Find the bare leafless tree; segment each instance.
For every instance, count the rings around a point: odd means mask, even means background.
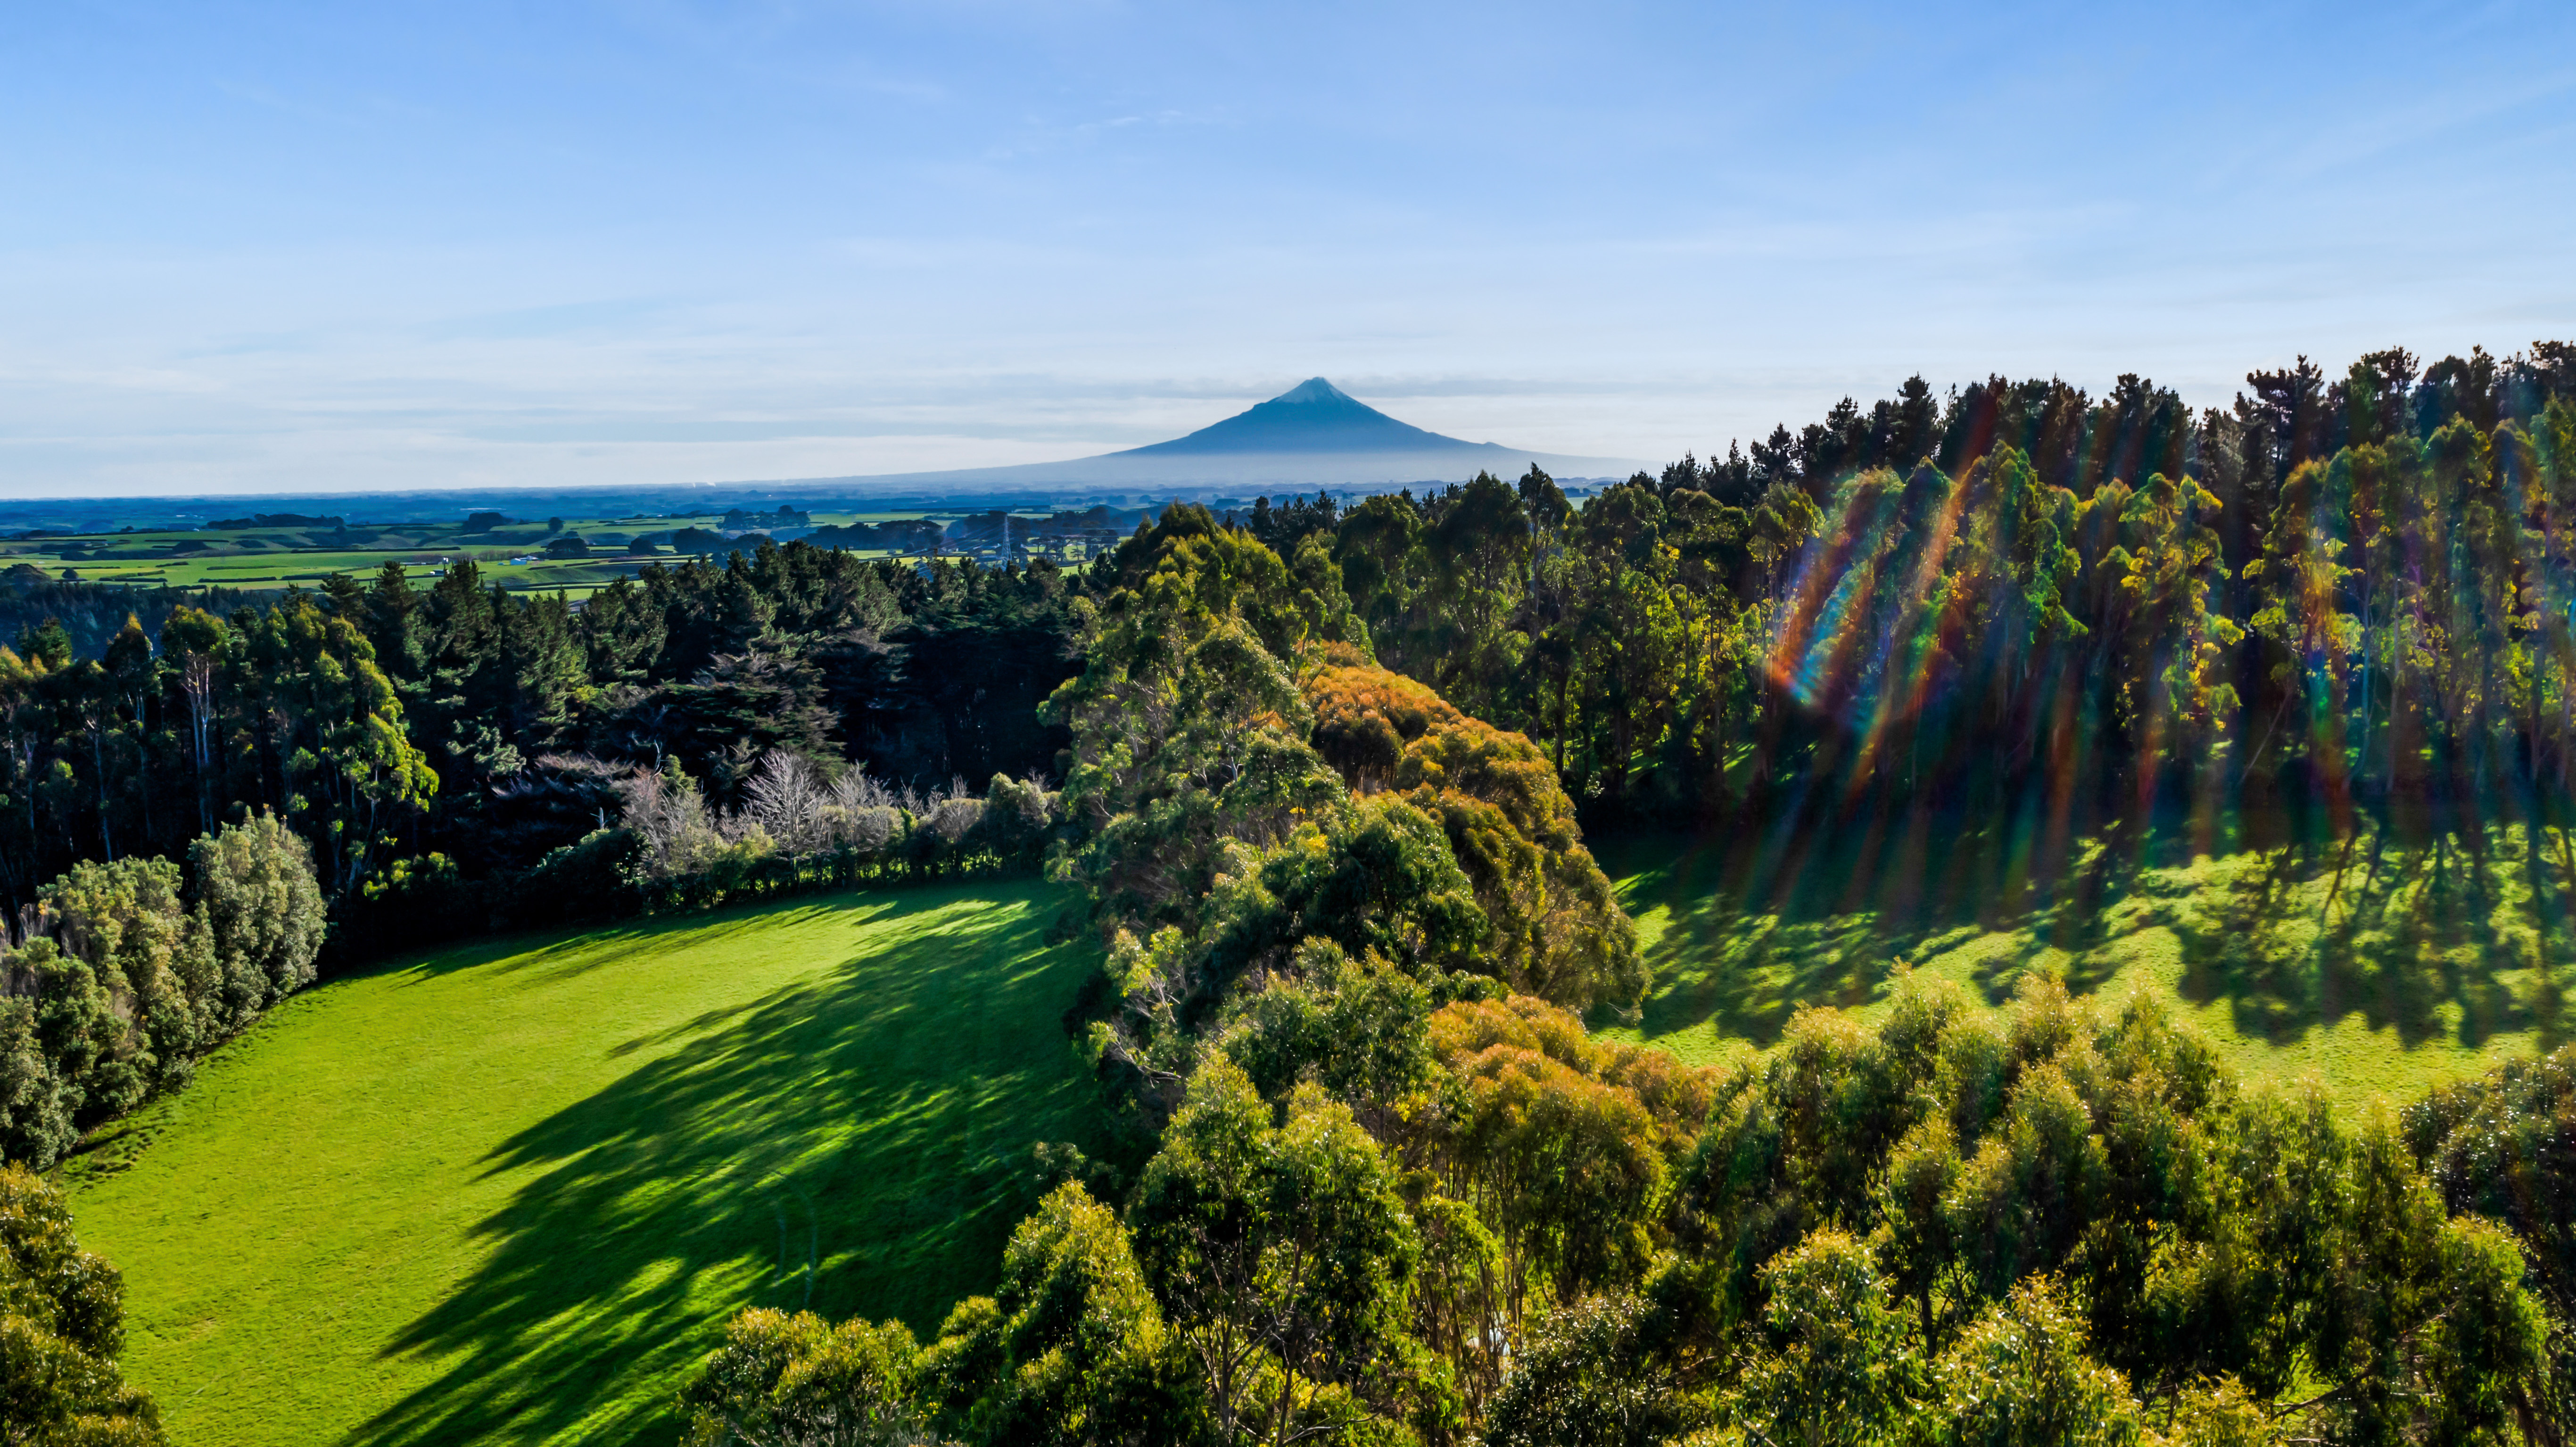
[[[830,842],[824,811],[834,797],[821,771],[806,757],[788,750],[772,749],[757,763],[746,786],[743,813],[763,829],[777,846],[791,853],[810,853],[826,847]]]

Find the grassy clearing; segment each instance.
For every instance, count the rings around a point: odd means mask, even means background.
[[[2364,834],[2347,852],[2339,846],[2117,859],[2097,841],[2080,844],[2058,868],[2006,842],[1921,824],[1823,845],[1794,841],[1641,836],[1601,840],[1602,857],[1638,927],[1654,977],[1641,1019],[1611,1030],[1701,1063],[1770,1045],[1799,1005],[1839,1005],[1872,1015],[1885,1004],[1898,961],[1957,982],[1999,1006],[2025,971],[2045,970],[2110,1001],[2146,989],[2197,1022],[2246,1079],[2314,1077],[2347,1110],[2413,1099],[2431,1087],[2561,1043],[2566,961],[2576,956],[2569,926],[2570,843],[2556,831],[2498,830],[2481,858],[2454,841]]]
[[[987,1287],[1007,1231],[1034,1198],[1033,1143],[1082,1138],[1091,1089],[1058,1024],[1090,960],[1041,938],[1059,895],[1041,885],[981,885],[833,898],[460,950],[313,990],[218,1055],[188,1091],[149,1112],[70,1172],[81,1238],[120,1266],[128,1283],[128,1372],[157,1396],[181,1445],[671,1440],[671,1398],[734,1310],[760,1304],[903,1318],[927,1330],[958,1296]]]

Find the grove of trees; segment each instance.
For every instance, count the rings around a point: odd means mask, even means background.
[[[1939,397],[1918,379],[1872,409],[1846,401],[1824,420],[1705,464],[1689,458],[1572,504],[1544,473],[1261,519],[1284,554],[1306,530],[1325,538],[1380,659],[1476,715],[1536,740],[1587,807],[1707,817],[1753,808],[1842,815],[1904,802],[1985,819],[2029,808],[2074,830],[2240,810],[2332,837],[2365,809],[2428,809],[2448,825],[2518,816],[2566,794],[2576,734],[2576,347],[2548,342],[2507,360],[2479,352],[2424,367],[2401,349],[2371,354],[2332,380],[2311,364],[2253,376],[2232,409],[2191,412],[2174,393],[2130,376],[2097,400],[2061,382],[1989,380]]]
[[[85,861],[47,885],[0,947],[0,1160],[48,1169],[89,1129],[130,1109],[150,1095],[185,1085],[197,1060],[313,979],[325,928],[325,905],[305,843],[272,815],[264,813],[195,840],[183,866],[166,859],[128,857],[109,863]]]
[[[470,562],[456,565],[424,590],[391,562],[371,582],[335,576],[318,591],[217,611],[180,604],[151,635],[134,619],[89,656],[54,622],[26,626],[0,660],[0,900],[21,905],[73,861],[173,852],[216,824],[269,808],[305,838],[334,901],[438,854],[471,877],[524,871],[550,851],[614,822],[617,778],[676,758],[721,808],[738,809],[763,756],[779,750],[820,763],[863,762],[890,784],[965,792],[950,781],[1047,772],[1061,741],[1036,721],[1035,707],[1072,669],[1068,587],[1049,565],[1007,572],[942,562],[926,570],[794,545],[651,570],[603,589],[582,606],[485,587]]]
[[[1999,1016],[1956,989],[1903,978],[1874,1029],[1832,1009],[1801,1012],[1774,1050],[1726,1071],[1594,1037],[1579,1010],[1633,998],[1641,982],[1626,921],[1605,894],[1541,750],[1375,664],[1319,530],[1282,554],[1194,509],[1173,509],[1119,552],[1085,621],[1086,667],[1048,705],[1073,733],[1058,872],[1085,890],[1109,947],[1089,1044],[1146,1129],[1136,1166],[1075,1173],[1010,1238],[994,1294],[963,1300],[925,1341],[903,1323],[747,1312],[683,1398],[692,1443],[887,1442],[1047,1443],[1934,1444],[2564,1442],[2576,1359],[2566,1327],[2576,1108],[2569,1053],[2434,1097],[2400,1118],[2341,1119],[2318,1091],[2245,1086],[2209,1044],[2144,997],[2090,1007],[2038,973]]]

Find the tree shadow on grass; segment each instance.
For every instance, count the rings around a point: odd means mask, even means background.
[[[2353,1014],[2412,1048],[2449,1032],[2470,1049],[2499,1032],[2541,1028],[2557,1006],[2546,963],[2576,954],[2568,900],[2576,897],[2576,845],[2517,825],[2468,840],[2402,839],[2376,828],[2354,848],[2296,839],[2206,859],[2160,835],[2093,837],[2040,848],[2029,828],[1952,829],[1919,818],[1772,834],[1632,836],[1605,850],[1630,911],[1665,910],[1664,929],[1646,953],[1652,981],[1641,1023],[1648,1039],[1707,1024],[1723,1035],[1769,1046],[1801,1005],[1859,1005],[1884,996],[1896,963],[1973,947],[1969,976],[1992,1004],[2006,1000],[2022,974],[2044,967],[2081,992],[2102,988],[2132,956],[2121,947],[2129,933],[2159,926],[2172,934],[2183,970],[2175,988],[2195,1006],[2224,1002],[2238,1034],[2283,1045]]]
[[[438,1375],[351,1435],[356,1444],[674,1438],[673,1395],[737,1309],[757,1305],[903,1319],[926,1332],[959,1296],[988,1287],[1007,1233],[1034,1200],[1033,1144],[1081,1137],[1091,1085],[1063,1038],[1059,1015],[1090,962],[1076,947],[1045,947],[1043,904],[1025,900],[959,912],[944,892],[897,901],[872,948],[812,983],[781,989],[741,1009],[710,1012],[682,1044],[670,1030],[611,1052],[651,1057],[618,1082],[504,1142],[485,1159],[486,1172],[537,1171],[475,1233],[490,1255],[443,1301],[382,1350],[437,1360]]]
[[[2463,1048],[2478,1049],[2492,1034],[2538,1027],[2537,1013],[2501,976],[2528,972],[2566,949],[2563,888],[2542,877],[2517,879],[2532,832],[2516,824],[2472,848],[2444,837],[2393,843],[2383,834],[2369,848],[2327,857],[2291,853],[2246,854],[2208,867],[2209,885],[2159,915],[2179,941],[2185,967],[2178,991],[2195,1005],[2225,1001],[2238,1033],[2279,1043],[2357,1015],[2371,1031],[2390,1030],[2409,1049],[2450,1033]],[[2536,975],[2525,988],[2535,1000],[2547,994]]]
[[[1605,865],[1622,878],[1622,903],[1633,913],[1664,909],[1663,931],[1646,952],[1651,981],[1640,1024],[1648,1039],[1708,1022],[1724,1035],[1769,1046],[1801,1005],[1862,1006],[1883,992],[1896,962],[1950,947],[1983,931],[2037,927],[2026,953],[2076,946],[2102,910],[2126,897],[2134,883],[2129,872],[2105,866],[2098,851],[2032,866],[2030,840],[2011,829],[1969,829],[1929,811],[1893,819],[1823,827],[1775,826],[1759,836],[1639,835],[1607,845]],[[1997,962],[1986,987],[1998,999],[2029,958]]]
[[[765,933],[778,921],[780,908],[752,905],[716,914],[654,916],[607,926],[576,927],[534,937],[543,943],[531,944],[529,935],[510,935],[462,946],[442,946],[424,958],[383,966],[365,973],[387,971],[426,980],[464,970],[481,969],[516,975],[537,972],[546,980],[585,973],[660,950],[672,936],[685,935],[693,942],[719,940],[729,935]],[[809,903],[798,914],[832,907]],[[946,898],[946,892],[934,889],[922,897]],[[905,894],[870,897],[903,899]]]

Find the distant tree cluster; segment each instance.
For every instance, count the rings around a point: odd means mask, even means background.
[[[941,524],[925,519],[905,519],[875,524],[859,523],[827,525],[808,534],[807,540],[816,546],[845,548],[853,550],[887,550],[897,552],[926,552],[932,550],[944,534]]]
[[[213,521],[205,525],[210,529],[221,530],[277,529],[310,530],[333,530],[346,528],[346,518],[336,515],[306,515],[291,513],[273,513]]]

